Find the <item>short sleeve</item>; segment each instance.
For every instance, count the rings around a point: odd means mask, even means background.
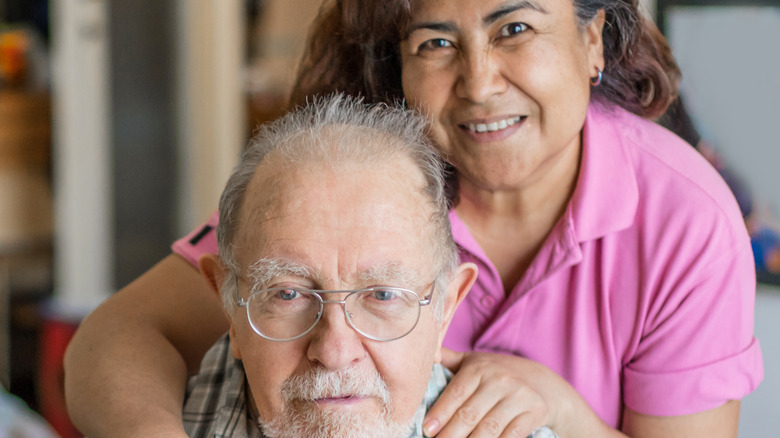
[[[625,405],[640,413],[658,416],[684,415],[713,409],[732,399],[740,399],[754,390],[763,378],[762,358],[758,340],[753,337],[755,289],[755,273],[749,244],[721,252],[719,256],[699,261],[702,269],[694,269],[689,278],[679,279],[674,292],[657,298],[654,311],[645,326],[643,335],[633,360],[623,370],[623,392]]]
[[[173,243],[172,248],[173,252],[183,257],[189,262],[195,266],[197,266],[199,258],[205,254],[218,254],[218,248],[216,234],[216,229],[218,222],[218,211],[215,211],[208,220],[207,222],[193,230],[189,234]]]

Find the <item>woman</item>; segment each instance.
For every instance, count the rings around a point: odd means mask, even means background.
[[[416,0],[407,8],[401,0],[374,2],[344,0],[325,8],[313,29],[294,97],[341,90],[377,101],[404,99],[430,116],[433,136],[444,157],[455,167],[456,198],[450,220],[464,260],[479,264],[480,278],[453,322],[444,346],[478,353],[449,355],[445,364],[460,370],[426,419],[426,431],[442,437],[525,436],[538,425],[548,425],[561,436],[736,436],[740,398],[755,389],[762,376],[760,351],[751,331],[755,281],[747,234],[732,196],[716,172],[679,139],[644,119],[660,115],[675,95],[678,71],[661,36],[641,18],[634,0]],[[68,394],[74,419],[91,436],[110,430],[113,436],[169,432],[176,436],[186,370],[195,370],[204,351],[226,328],[217,304],[199,284],[196,272],[181,257],[172,255],[124,291],[114,296],[85,321],[68,354]],[[207,225],[173,247],[190,262],[213,246],[213,234]],[[88,353],[108,348],[103,357]],[[145,362],[155,356],[155,367]]]

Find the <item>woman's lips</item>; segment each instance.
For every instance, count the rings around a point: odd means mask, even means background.
[[[525,116],[512,116],[489,121],[471,121],[458,125],[466,134],[471,139],[478,142],[490,142],[502,140],[507,138],[513,134],[520,128],[527,117]]]
[[[519,115],[514,117],[504,118],[496,121],[479,123],[471,123],[465,124],[466,128],[477,133],[494,132],[505,129],[510,126],[514,125],[516,123],[520,122],[521,118]]]

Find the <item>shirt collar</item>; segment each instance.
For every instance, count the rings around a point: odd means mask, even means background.
[[[635,117],[619,107],[590,104],[583,130],[582,154],[578,181],[567,211],[576,241],[582,242],[594,239],[627,228],[633,223],[638,203],[638,189],[632,161],[629,152],[629,143],[635,136],[631,129],[630,117]]]

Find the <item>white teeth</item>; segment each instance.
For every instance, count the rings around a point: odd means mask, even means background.
[[[520,121],[520,116],[512,118],[505,119],[487,124],[482,123],[478,124],[468,124],[468,129],[480,133],[489,132],[493,132],[505,129],[510,126],[511,126]]]

